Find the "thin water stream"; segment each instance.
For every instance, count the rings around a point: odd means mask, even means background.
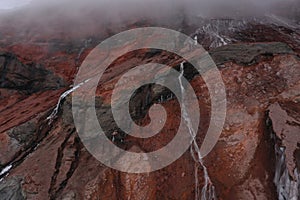
[[[192,138],[192,145],[190,149],[191,153],[192,156],[195,162],[195,200],[216,200],[216,195],[214,185],[213,185],[209,176],[207,168],[204,163],[201,154],[200,149],[197,143],[196,138],[196,133],[194,129],[193,131],[191,120],[188,115],[187,110],[184,103],[182,103],[182,105],[183,117],[189,130],[189,132]],[[184,63],[182,62],[180,66],[180,72],[179,81],[181,89],[182,98],[182,102],[184,102],[185,94],[185,89],[182,83],[182,79],[184,74]],[[199,190],[198,171],[199,165],[202,167],[204,175],[204,185],[201,191],[201,196]]]

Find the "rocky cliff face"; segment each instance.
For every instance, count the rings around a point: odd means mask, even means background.
[[[94,46],[106,36],[112,34],[109,30],[102,31],[103,35],[96,37],[88,35],[83,38],[50,38],[36,36],[31,42],[25,42],[22,34],[13,39],[9,32],[1,36],[0,73],[0,199],[117,199],[151,200],[156,199],[195,199],[196,191],[203,187],[205,170],[194,161],[189,150],[181,158],[166,168],[147,174],[127,174],[108,168],[90,155],[81,142],[75,128],[71,111],[71,96],[60,98],[63,93],[72,87],[71,83],[81,62]],[[201,21],[197,24],[182,24],[181,29],[198,36],[198,42],[204,45],[219,68],[226,87],[227,99],[227,116],[222,134],[214,150],[204,159],[211,181],[214,186],[217,199],[299,199],[299,147],[300,57],[300,29],[263,21],[251,20],[238,21],[221,19]],[[114,144],[127,150],[142,152],[152,151],[168,143],[174,136],[174,129],[179,123],[180,109],[177,101],[167,89],[151,86],[139,89],[133,98],[137,105],[132,105],[131,110],[133,118],[141,125],[148,123],[147,109],[154,103],[161,103],[168,113],[168,120],[161,134],[149,140],[138,140],[123,133],[117,126],[112,117],[109,102],[113,86],[124,72],[138,63],[160,62],[168,64],[179,71],[182,59],[174,55],[158,51],[142,50],[127,54],[116,60],[105,75],[103,82],[104,86],[98,89],[96,95],[97,114],[105,129],[107,136]],[[201,144],[209,122],[210,101],[208,91],[202,78],[186,63],[184,74],[190,81],[197,95],[201,111],[201,122],[196,141]],[[127,27],[138,26],[134,24]]]

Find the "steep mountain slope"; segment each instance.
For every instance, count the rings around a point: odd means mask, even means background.
[[[120,25],[90,27],[87,31],[69,35],[65,32],[60,32],[53,28],[50,32],[36,29],[16,28],[2,22],[0,44],[0,160],[0,199],[137,199],[195,199],[197,191],[204,186],[204,168],[194,161],[189,150],[181,158],[166,168],[147,174],[129,174],[110,169],[95,159],[86,149],[79,138],[73,120],[71,110],[71,96],[60,95],[73,88],[72,82],[80,65],[86,56],[100,41],[122,30],[151,25],[161,25],[154,21],[148,19]],[[237,19],[199,19],[187,22],[184,17],[177,22],[170,23],[168,27],[180,30],[194,37],[208,50],[219,69],[226,87],[227,99],[227,116],[222,134],[215,148],[204,160],[211,181],[210,185],[214,186],[217,199],[299,199],[299,138],[297,134],[299,129],[300,77],[300,33],[298,25],[273,16],[269,17]],[[177,101],[168,90],[152,87],[145,87],[137,91],[133,100],[135,104],[130,108],[136,121],[145,126],[148,121],[147,110],[153,103],[161,103],[168,113],[168,121],[161,134],[149,140],[141,140],[128,136],[117,127],[111,115],[110,98],[114,85],[123,73],[138,63],[162,62],[180,71],[181,58],[166,52],[146,50],[141,50],[124,55],[116,60],[105,75],[102,86],[98,88],[96,95],[97,116],[104,125],[107,137],[116,145],[124,149],[139,152],[148,152],[167,144],[174,136],[174,130],[179,124],[180,109]],[[184,64],[183,75],[189,79],[197,95],[201,111],[201,121],[196,141],[201,144],[209,123],[210,100],[207,88],[201,77],[191,68],[190,64]],[[65,24],[57,22],[53,27],[61,27]]]

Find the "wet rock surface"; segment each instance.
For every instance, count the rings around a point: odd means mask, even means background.
[[[107,168],[92,157],[83,146],[75,131],[70,111],[70,98],[67,99],[58,115],[57,120],[53,122],[52,127],[35,151],[30,154],[23,162],[10,171],[9,177],[24,176],[22,187],[28,199],[46,198],[53,199],[91,199],[95,198],[110,199],[125,199],[129,198],[140,199],[142,193],[150,199],[194,199],[195,185],[194,162],[189,152],[177,161],[165,169],[145,175],[134,175],[121,173]],[[253,199],[257,198],[266,199],[273,199],[275,192],[272,178],[274,174],[271,161],[267,161],[257,165],[263,159],[267,159],[270,146],[266,143],[264,124],[265,119],[264,115],[271,97],[283,95],[287,88],[294,88],[298,83],[299,61],[293,54],[273,55],[271,59],[247,67],[232,63],[225,63],[225,67],[221,71],[226,85],[228,96],[228,110],[226,124],[222,135],[216,147],[206,159],[210,175],[216,187],[218,199]],[[153,149],[152,143],[166,143],[171,139],[163,135],[150,142],[136,141],[126,137],[123,133],[113,134],[116,126],[111,118],[106,114],[109,108],[105,106],[100,108],[98,116],[105,124],[109,137],[115,136],[115,144],[130,150],[133,144],[137,144],[143,149],[148,151]],[[209,109],[209,104],[205,103],[205,98],[208,94],[202,79],[197,75],[190,81],[195,88],[204,108]],[[163,103],[167,110],[172,109],[170,119],[180,114],[180,110],[173,110],[177,105],[176,100],[171,98]],[[18,141],[18,128],[11,132],[12,138]],[[198,134],[200,142],[205,130],[203,126]],[[199,168],[199,182],[203,181],[201,168]],[[171,134],[173,130],[166,127],[165,132]],[[176,121],[169,121],[168,126],[172,127]],[[28,129],[27,134],[33,129],[25,125]],[[105,105],[106,100],[98,102]],[[105,95],[99,99],[106,99]],[[46,119],[43,123],[47,124]]]
[[[5,173],[0,173],[0,199],[61,199],[65,200],[94,199],[106,199],[110,200],[129,199],[141,200],[148,199],[195,199],[195,193],[204,186],[204,169],[195,162],[189,150],[168,167],[148,174],[129,174],[110,169],[95,159],[87,150],[82,143],[75,128],[71,111],[71,95],[65,97],[60,103],[59,109],[52,121],[46,118],[51,114],[63,92],[70,88],[78,66],[93,47],[106,36],[112,34],[108,29],[104,35],[103,30],[100,38],[87,36],[85,40],[77,40],[76,36],[70,40],[35,36],[31,45],[24,39],[18,44],[14,43],[6,47],[12,40],[3,36],[1,48],[0,59],[0,83],[0,170]],[[295,170],[299,170],[299,96],[300,86],[299,31],[274,24],[246,23],[240,24],[229,20],[225,22],[212,22],[212,26],[202,30],[212,30],[201,38],[202,32],[198,30],[198,41],[203,43],[218,66],[226,87],[227,99],[227,116],[222,134],[215,148],[204,160],[210,177],[216,191],[217,199],[246,199],[280,199],[280,194],[289,182],[299,184]],[[166,88],[150,85],[138,90],[132,99],[134,103],[130,106],[130,111],[135,121],[142,126],[149,123],[148,109],[155,103],[162,104],[168,113],[168,120],[161,133],[149,140],[141,140],[128,136],[118,128],[112,117],[110,105],[111,93],[114,85],[123,73],[135,66],[136,63],[146,63],[160,61],[173,67],[179,72],[182,59],[166,53],[143,50],[139,52],[132,52],[116,60],[104,75],[96,94],[96,104],[97,116],[111,142],[121,148],[135,152],[149,152],[160,148],[165,145],[173,138],[180,121],[181,110],[175,97]],[[201,118],[196,141],[201,144],[208,127],[211,107],[208,90],[202,78],[188,64],[184,65],[184,74],[191,83],[196,93],[201,110]],[[277,166],[278,160],[274,151],[274,142],[270,136],[270,124],[266,123],[267,117],[272,123],[271,128],[279,147],[286,149],[280,154],[284,159],[278,172]],[[218,26],[224,27],[231,23],[234,28],[242,25],[242,29],[219,34],[228,38],[212,37],[208,34],[218,32]],[[195,32],[199,27],[183,27]],[[94,136],[87,137],[92,143]]]
[[[272,122],[273,131],[276,135],[277,139],[281,142],[281,147],[285,148],[286,159],[286,163],[288,168],[289,173],[293,178],[293,172],[296,168],[296,160],[300,160],[294,157],[300,140],[299,131],[299,117],[300,119],[299,112],[299,103],[295,102],[285,102],[285,104],[281,105],[278,103],[271,105],[269,109],[269,115]]]
[[[276,184],[277,188],[278,199],[298,199],[299,195],[300,181],[299,170],[299,154],[296,152],[299,151],[299,143],[300,139],[299,137],[300,129],[299,118],[300,120],[299,111],[300,107],[299,101],[295,100],[293,101],[287,100],[283,102],[277,102],[273,104],[269,107],[269,117],[272,129],[271,128],[271,133],[274,140],[275,151],[276,157],[276,171],[274,179],[274,183]]]

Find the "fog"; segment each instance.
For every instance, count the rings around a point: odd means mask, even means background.
[[[6,10],[4,9],[13,9],[21,7],[25,5],[26,5],[32,1],[30,0],[8,0],[10,1],[6,0],[0,0],[0,10],[2,9]]]
[[[0,26],[23,29],[27,27],[41,31],[58,31],[75,33],[81,31],[87,31],[94,32],[104,27],[114,29],[130,22],[133,24],[142,21],[151,21],[151,25],[171,26],[175,26],[183,20],[196,20],[200,17],[205,18],[237,18],[253,16],[262,16],[266,13],[271,12],[275,12],[283,14],[291,12],[290,7],[298,12],[299,7],[299,0],[50,0],[33,0],[26,5],[20,6],[27,0],[17,1],[6,0],[8,1],[1,1],[0,5],[4,5],[11,1],[17,8],[0,13]],[[293,5],[289,7],[285,5]]]

